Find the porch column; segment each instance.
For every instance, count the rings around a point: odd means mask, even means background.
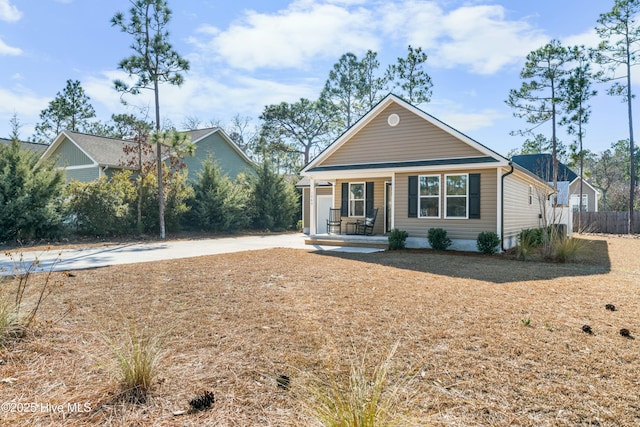
[[[395,216],[396,208],[395,204],[396,200],[396,173],[394,172],[391,177],[392,189],[391,211],[391,221],[390,223],[391,229],[395,229]]]
[[[503,213],[502,204],[502,198],[503,190],[502,185],[503,181],[502,177],[503,173],[503,169],[498,167],[496,177],[497,175],[497,203],[496,228],[498,236],[502,240],[503,236],[502,235],[502,217]]]
[[[312,177],[310,177],[310,181],[309,212],[309,222],[310,220],[309,229],[309,235],[315,235],[317,230],[316,223],[316,192],[315,179]]]

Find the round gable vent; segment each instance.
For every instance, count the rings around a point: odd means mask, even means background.
[[[398,125],[400,121],[400,119],[399,115],[394,113],[388,116],[388,122],[389,126],[394,127]]]

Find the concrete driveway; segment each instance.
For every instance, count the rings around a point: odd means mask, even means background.
[[[3,253],[0,257],[0,276],[20,274],[26,271],[37,272],[76,270],[124,264],[184,258],[207,255],[276,248],[291,248],[309,250],[319,250],[368,253],[381,250],[368,248],[335,246],[305,245],[305,235],[301,233],[257,235],[210,239],[155,242],[115,245],[57,250],[55,248],[48,251],[26,252],[14,251],[12,258]]]

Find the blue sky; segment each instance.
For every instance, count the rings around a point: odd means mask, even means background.
[[[510,131],[526,127],[524,120],[512,117],[512,110],[504,103],[510,89],[520,87],[519,73],[527,53],[555,38],[566,44],[594,45],[599,40],[593,29],[599,14],[610,10],[614,0],[413,0],[391,1],[357,0],[274,0],[264,1],[168,0],[174,16],[169,28],[173,45],[180,54],[190,60],[191,68],[182,87],[161,86],[161,115],[179,128],[186,117],[198,117],[204,124],[216,119],[226,123],[236,114],[252,117],[255,125],[265,105],[282,102],[293,102],[302,97],[316,99],[333,64],[347,51],[360,57],[369,49],[377,51],[383,68],[405,55],[408,44],[422,47],[429,56],[426,68],[434,83],[432,102],[418,107],[502,154],[522,144],[523,138],[508,135]],[[39,114],[70,79],[80,81],[101,120],[107,120],[112,113],[127,112],[113,86],[113,79],[127,77],[116,68],[119,61],[130,54],[130,37],[109,24],[111,18],[117,11],[128,12],[129,0],[0,0],[0,137],[7,137],[14,112],[22,124],[21,137],[26,140],[32,133]],[[629,137],[623,100],[606,95],[607,84],[597,84],[599,95],[592,102],[592,116],[584,147],[601,152],[613,142]],[[150,105],[150,96],[127,98],[133,105]],[[559,135],[565,143],[571,142],[571,136]],[[548,126],[539,129],[550,135]]]

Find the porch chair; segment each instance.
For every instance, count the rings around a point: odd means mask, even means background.
[[[370,210],[364,220],[356,220],[356,234],[363,235],[372,235],[378,211],[378,207]]]
[[[329,218],[327,220],[327,233],[330,234],[335,231],[336,227],[338,230],[338,234],[341,234],[341,225],[342,221],[341,214],[341,209],[339,208],[333,209],[335,208],[330,208]]]

